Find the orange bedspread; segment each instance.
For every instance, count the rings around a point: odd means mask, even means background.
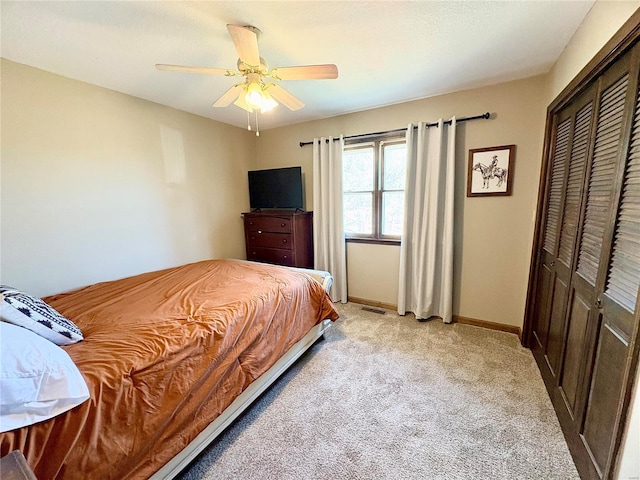
[[[65,348],[86,379],[92,397],[87,402],[56,418],[24,428],[0,434],[0,452],[3,456],[13,449],[21,449],[39,479],[103,479],[147,478],[181,450],[214,419],[255,379],[271,366],[314,325],[326,318],[337,319],[338,315],[323,288],[305,274],[282,267],[227,260],[212,260],[98,284],[75,291],[46,298],[47,302],[78,325],[86,340]]]

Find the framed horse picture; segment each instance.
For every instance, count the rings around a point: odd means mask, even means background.
[[[469,150],[467,189],[467,197],[484,196],[508,196],[512,194],[513,172],[516,145],[505,145],[503,146],[489,147]]]

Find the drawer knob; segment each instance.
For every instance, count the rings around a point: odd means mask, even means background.
[[[285,223],[281,223],[281,227],[285,227],[286,224]]]
[[[284,255],[283,258],[286,259],[289,257],[286,255]]]
[[[260,230],[259,229],[257,233],[260,234],[263,232]]]
[[[283,239],[283,244],[286,244],[287,242],[287,240],[285,239]]]

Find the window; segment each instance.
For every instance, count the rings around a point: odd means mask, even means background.
[[[346,146],[343,155],[343,202],[345,235],[349,239],[359,239],[373,241],[388,241],[399,240],[402,233],[403,221],[406,154],[406,146],[404,138],[389,139],[356,143]]]

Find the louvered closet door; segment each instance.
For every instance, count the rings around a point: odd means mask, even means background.
[[[602,284],[598,280],[603,274],[600,264],[606,236],[616,212],[612,208],[617,179],[617,168],[623,152],[623,132],[625,108],[632,98],[629,83],[630,58],[628,56],[600,78],[597,95],[595,132],[585,189],[585,200],[576,267],[573,271],[569,291],[567,318],[567,332],[561,378],[559,383],[565,407],[573,421],[575,430],[580,430],[585,403],[584,399],[588,392],[595,339],[600,324],[597,308],[597,293]]]
[[[591,70],[578,76],[571,88],[551,105],[546,141],[544,196],[538,220],[534,266],[527,298],[527,316],[524,340],[532,349],[581,479],[613,479],[638,359],[640,335],[640,37],[640,10],[615,40],[594,58]]]
[[[594,269],[598,271],[595,288],[576,288],[576,296],[584,296],[585,302],[592,300],[592,311],[590,317],[597,326],[594,331],[596,353],[592,371],[587,370],[586,375],[592,380],[586,383],[585,393],[586,399],[582,425],[580,431],[582,439],[593,460],[600,477],[610,476],[613,469],[612,458],[614,443],[617,436],[618,410],[621,405],[630,346],[638,305],[638,291],[640,284],[640,107],[638,86],[640,45],[627,55],[628,74],[620,78],[616,84],[627,82],[627,96],[616,101],[623,103],[621,115],[621,136],[630,140],[620,142],[618,159],[605,160],[603,155],[602,166],[593,175],[594,197],[604,202],[606,193],[611,199],[610,209],[600,208],[610,216],[601,218],[596,214],[592,215],[594,225],[605,224],[602,228],[593,228],[592,236],[601,234],[601,254],[598,263],[594,263],[597,252],[597,244],[591,246],[585,233],[585,252],[578,265],[578,274],[591,278]],[[610,177],[613,185],[607,189],[605,185]]]
[[[532,329],[534,344],[532,348],[544,355],[546,352],[548,339],[550,315],[549,295],[552,286],[555,282],[555,265],[557,253],[559,233],[559,227],[563,205],[566,168],[572,130],[572,111],[566,110],[555,118],[554,138],[551,155],[551,169],[547,189],[548,193],[546,205],[545,226],[540,265],[538,276],[538,283],[535,306],[534,324]]]
[[[578,228],[580,217],[585,174],[591,136],[591,130],[594,108],[594,90],[589,90],[562,112],[558,119],[557,146],[562,148],[557,152],[561,154],[566,140],[567,144],[562,178],[559,165],[556,172],[552,171],[547,212],[547,228],[545,232],[545,241],[549,244],[543,248],[543,270],[548,269],[547,279],[543,278],[541,288],[548,291],[546,300],[542,302],[546,311],[542,317],[547,327],[546,332],[541,331],[540,336],[546,333],[546,340],[543,344],[544,357],[551,373],[556,381],[560,372],[566,327],[566,310]],[[558,194],[553,191],[561,185],[560,198],[558,203]],[[565,140],[564,129],[569,121],[568,135]],[[552,168],[556,168],[555,159]],[[556,161],[562,162],[559,156]]]

